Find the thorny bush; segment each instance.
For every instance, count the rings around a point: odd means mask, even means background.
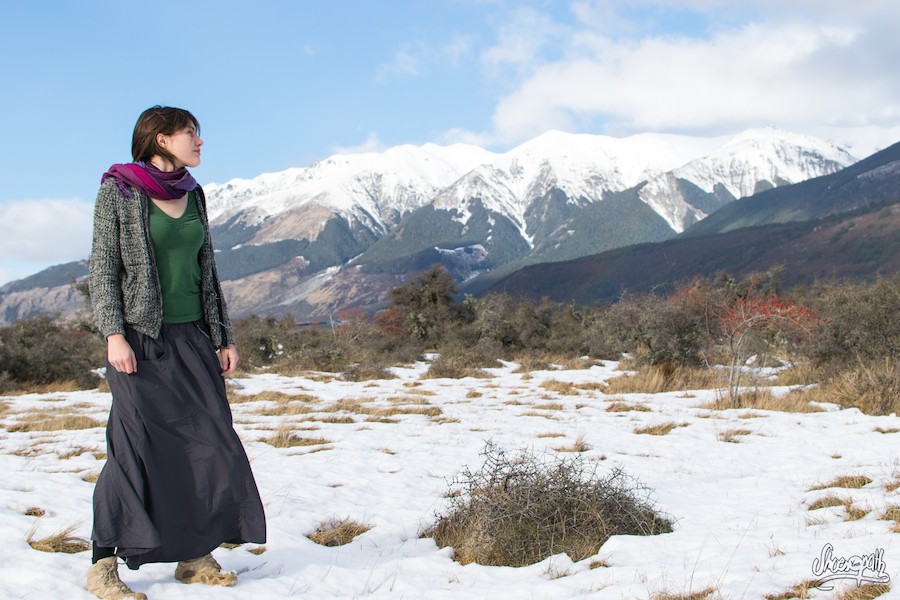
[[[453,547],[457,561],[463,564],[474,562],[485,565],[525,566],[563,552],[576,561],[595,554],[606,540],[612,535],[653,535],[672,531],[672,522],[657,512],[648,500],[646,488],[618,468],[600,474],[596,465],[579,455],[563,457],[541,458],[528,451],[511,454],[489,441],[482,451],[485,463],[477,470],[464,469],[456,482],[457,495],[451,496],[449,509],[425,535],[433,538],[438,545]]]

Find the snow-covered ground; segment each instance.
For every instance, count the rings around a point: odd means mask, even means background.
[[[888,506],[900,505],[900,490],[888,490],[900,477],[900,426],[897,416],[874,417],[835,407],[809,414],[745,410],[716,411],[699,407],[715,398],[712,391],[606,396],[594,384],[619,374],[616,363],[608,362],[587,369],[516,372],[514,364],[490,371],[489,379],[421,379],[427,365],[395,369],[398,378],[356,383],[326,377],[292,378],[263,374],[235,380],[234,396],[269,391],[307,396],[295,403],[316,411],[292,416],[262,414],[276,407],[277,401],[234,402],[235,426],[248,450],[267,513],[269,538],[261,555],[250,552],[256,545],[214,552],[223,566],[240,574],[234,589],[183,585],[172,578],[174,565],[146,565],[136,572],[120,568],[124,580],[153,600],[201,598],[463,598],[496,599],[651,598],[660,593],[681,594],[713,588],[712,598],[763,598],[814,578],[813,563],[830,543],[834,558],[880,554],[884,572],[895,582],[900,576],[900,534],[890,532],[894,522],[880,519]],[[528,449],[540,453],[571,444],[580,434],[592,448],[583,454],[604,469],[619,466],[650,488],[656,505],[675,521],[674,533],[645,537],[616,535],[593,557],[574,563],[563,554],[525,568],[459,566],[452,553],[419,536],[445,507],[450,480],[465,467],[477,468],[487,439],[508,450]],[[55,432],[0,432],[0,598],[91,599],[82,587],[90,553],[67,555],[35,551],[25,541],[32,527],[38,539],[78,522],[75,535],[90,536],[92,483],[81,478],[100,470],[105,444],[103,427]],[[0,419],[8,429],[31,410],[70,411],[104,421],[111,397],[105,393],[89,391],[5,397],[8,410]],[[349,544],[329,549],[306,538],[322,522],[345,517],[372,527]],[[284,423],[294,423],[295,434],[326,439],[327,444],[279,449],[261,441]],[[808,510],[813,500],[830,495],[851,499],[854,507],[870,511],[859,520],[846,520],[845,507]],[[810,489],[846,475],[864,475],[872,481],[862,488]],[[404,414],[378,418],[376,408],[429,408],[434,415]],[[666,435],[638,434],[635,429],[668,422],[680,425]],[[650,411],[607,412],[613,402],[645,405]],[[41,518],[24,514],[32,506],[47,511]],[[830,598],[834,592],[813,590],[811,598]],[[897,586],[881,598],[900,597]],[[838,580],[838,591],[850,583]]]

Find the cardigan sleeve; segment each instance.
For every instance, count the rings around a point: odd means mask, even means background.
[[[99,190],[94,209],[92,248],[89,263],[89,288],[92,306],[96,323],[104,338],[116,333],[124,333],[124,305],[120,278],[123,267],[120,244],[120,225],[117,202],[120,193],[112,182],[106,182]]]

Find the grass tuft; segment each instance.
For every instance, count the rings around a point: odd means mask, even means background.
[[[282,424],[271,436],[260,440],[276,448],[285,448],[320,445],[331,443],[330,440],[323,438],[313,438],[298,436],[295,434],[289,424]]]
[[[652,600],[706,600],[716,592],[715,588],[710,587],[697,592],[691,592],[676,594],[662,592],[652,596]]]
[[[570,445],[556,448],[557,452],[572,452],[579,453],[588,451],[592,448],[586,441],[583,433],[577,436],[574,442]]]
[[[634,434],[662,435],[666,435],[678,427],[685,427],[689,425],[685,423],[666,422],[659,424],[635,429]]]
[[[740,443],[740,438],[743,436],[750,435],[753,431],[745,429],[727,429],[729,430],[722,431],[717,434],[717,440],[730,443]]]
[[[104,423],[83,415],[68,414],[60,415],[54,415],[43,412],[30,412],[21,416],[17,423],[6,428],[11,432],[41,432],[75,430],[81,430],[104,427]]]
[[[870,584],[861,585],[857,587],[852,587],[847,589],[843,593],[836,597],[836,600],[873,600],[885,594],[891,590],[890,584]]]
[[[42,552],[76,554],[91,549],[91,544],[89,540],[72,535],[78,525],[77,523],[71,525],[64,529],[44,538],[36,539],[34,537],[36,526],[32,527],[26,538],[27,543],[33,548]]]
[[[349,519],[343,519],[341,520],[332,520],[321,523],[315,531],[307,536],[310,540],[320,545],[331,547],[341,546],[352,542],[354,538],[370,530],[370,526],[353,521]]]
[[[809,489],[809,491],[813,491],[822,490],[830,488],[850,488],[852,489],[861,488],[873,481],[870,478],[860,475],[854,476],[840,476],[836,478],[829,483],[816,486]]]

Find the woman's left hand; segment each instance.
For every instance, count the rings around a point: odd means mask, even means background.
[[[219,357],[222,370],[220,373],[223,377],[229,376],[235,372],[238,361],[238,353],[234,344],[229,345],[219,349]]]

